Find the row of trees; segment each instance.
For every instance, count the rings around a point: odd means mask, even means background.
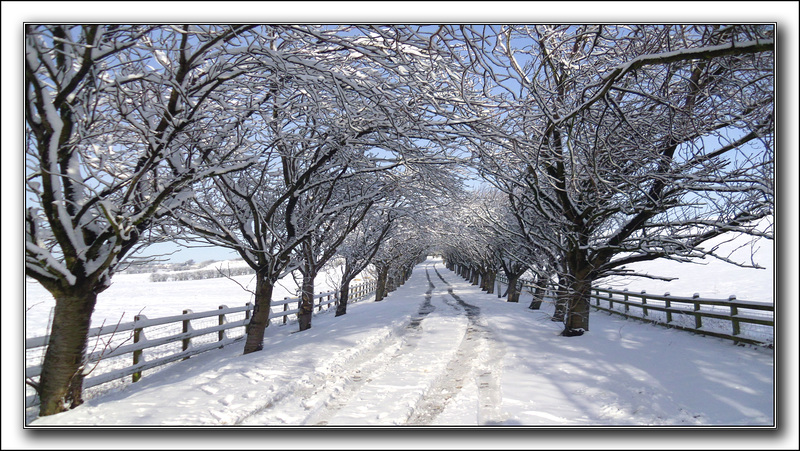
[[[252,268],[248,267],[236,267],[234,268],[223,268],[192,270],[187,270],[171,272],[152,272],[149,279],[152,282],[183,281],[201,280],[226,277],[227,278],[236,276],[253,274]]]
[[[324,27],[231,25],[179,26],[28,25],[25,30],[26,170],[26,274],[40,282],[57,300],[38,390],[43,416],[80,404],[87,333],[98,294],[107,288],[124,259],[148,244],[189,236],[235,250],[255,273],[254,312],[247,334],[245,353],[261,350],[274,282],[295,270],[303,274],[300,329],[310,328],[314,275],[338,253],[346,260],[340,315],[346,312],[346,284],[372,260],[378,261],[382,279],[406,264],[395,257],[382,257],[379,243],[393,241],[392,251],[422,252],[402,245],[404,241],[424,242],[403,229],[410,208],[424,206],[430,190],[414,188],[430,179],[453,186],[452,177],[437,170],[450,162],[455,143],[446,138],[447,121],[437,113],[453,94],[442,80],[448,61],[411,27]]]
[[[432,246],[476,270],[485,284],[501,268],[513,283],[527,270],[543,281],[556,279],[567,335],[588,329],[588,290],[596,279],[625,272],[625,264],[657,258],[687,259],[718,254],[700,245],[728,231],[771,235],[754,228],[756,220],[773,214],[773,29],[768,26],[447,26],[137,25],[25,26],[26,213],[26,274],[40,282],[56,299],[52,330],[38,388],[43,416],[80,404],[86,336],[98,294],[108,287],[116,270],[141,247],[157,242],[191,237],[236,251],[255,273],[254,312],[247,334],[245,353],[261,350],[274,283],[294,271],[302,276],[301,330],[310,327],[314,276],[335,257],[342,265],[339,315],[346,313],[347,283],[371,263],[378,272],[379,298],[406,276],[414,262]],[[466,161],[495,189],[469,197],[462,192],[460,164]],[[518,299],[511,282],[509,300]]]
[[[727,233],[771,238],[774,207],[774,28],[769,25],[718,25],[694,26],[539,25],[535,26],[469,27],[451,31],[450,40],[462,40],[471,50],[470,66],[483,86],[483,105],[476,102],[461,104],[487,120],[463,125],[464,136],[471,140],[477,169],[503,199],[486,198],[492,205],[503,205],[477,226],[490,240],[473,239],[473,250],[462,243],[452,246],[451,258],[465,260],[480,272],[503,267],[510,282],[522,271],[531,270],[535,278],[554,282],[558,293],[557,319],[564,315],[564,335],[578,335],[589,328],[589,295],[592,283],[603,277],[632,274],[626,267],[634,263],[662,258],[685,262],[700,258],[718,258],[738,265],[753,266],[752,262],[733,261],[716,246],[704,246],[711,240]],[[494,246],[495,251],[483,252],[481,247]]]

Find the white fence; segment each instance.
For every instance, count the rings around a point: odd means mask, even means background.
[[[599,310],[628,317],[634,317],[656,323],[661,323],[677,329],[686,330],[705,335],[732,340],[736,343],[744,343],[768,346],[772,346],[774,339],[774,305],[770,303],[739,300],[733,295],[726,299],[705,299],[696,294],[692,297],[673,297],[667,292],[663,296],[648,294],[644,291],[637,293],[621,290],[593,288],[592,306]]]
[[[89,372],[84,381],[84,390],[116,381],[119,386],[125,383],[122,379],[131,376],[130,382],[139,381],[144,370],[150,370],[240,341],[245,337],[245,328],[249,323],[253,306],[250,302],[244,306],[230,308],[222,304],[217,311],[194,312],[186,308],[181,315],[150,319],[143,315],[137,315],[132,322],[103,326],[90,329],[88,334],[90,346],[85,373]],[[34,380],[41,375],[41,364],[50,335],[26,339],[26,380]],[[285,324],[291,319],[295,319],[299,309],[300,297],[271,301],[270,324]],[[369,281],[350,287],[349,303],[358,302],[375,292],[376,281]],[[314,307],[318,313],[338,304],[338,291],[329,291],[314,296]],[[26,387],[26,408],[38,404],[38,397],[31,387]]]
[[[702,298],[695,294],[693,297],[676,297],[666,293],[662,295],[648,294],[644,291],[637,293],[626,290],[592,288],[591,306],[597,310],[710,336],[732,340],[735,344],[744,343],[770,347],[774,344],[774,303],[739,300],[733,295],[726,299],[712,299]],[[532,281],[519,280],[520,289],[532,294],[536,286]],[[507,285],[507,280],[500,273],[497,278],[498,282]],[[549,289],[545,297],[552,303],[553,296]]]

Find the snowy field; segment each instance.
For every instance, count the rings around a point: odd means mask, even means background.
[[[91,327],[113,326],[119,323],[130,323],[137,314],[152,319],[181,315],[186,308],[195,313],[215,311],[221,306],[233,308],[242,307],[254,300],[251,292],[254,288],[255,281],[252,275],[238,275],[230,279],[221,277],[199,280],[151,282],[151,273],[133,274],[120,273],[115,276],[111,287],[99,295]],[[26,281],[26,338],[39,337],[48,333],[54,302],[52,296],[37,282],[29,278]],[[107,352],[118,346],[133,344],[133,332],[129,330],[89,341],[90,352],[100,352],[108,345]],[[129,354],[102,360],[92,371],[89,377],[101,376],[131,366],[133,357]],[[150,361],[175,354],[181,351],[180,341],[145,349],[142,361]],[[298,284],[292,276],[286,276],[275,286],[273,299],[295,298],[299,295]],[[146,328],[145,339],[152,340],[172,336],[182,332],[180,322]],[[316,279],[316,293],[331,291],[341,277],[333,268],[321,272]],[[87,399],[131,383],[130,376],[84,390]],[[247,267],[242,260],[215,262],[205,267],[182,272],[186,274],[214,271],[216,267],[225,270]],[[34,348],[26,351],[26,367],[41,365],[46,348]],[[192,329],[196,330],[217,325],[217,316],[191,320]],[[217,333],[192,338],[192,346],[198,346],[218,340]],[[244,336],[244,327],[226,331],[226,337],[233,338]],[[226,314],[226,321],[233,322],[244,319],[244,313]],[[174,362],[143,372],[149,375],[175,364]],[[26,387],[26,398],[36,394],[31,387]],[[361,283],[364,279],[359,276],[353,280],[351,287]],[[277,312],[283,311],[283,306],[273,306],[272,311]],[[27,418],[35,414],[36,408],[29,408]],[[282,318],[276,318],[271,321],[276,325],[282,324]],[[158,271],[158,275],[169,275],[178,273]]]
[[[133,321],[134,317],[139,314],[152,318],[180,315],[185,308],[197,312],[215,310],[221,305],[232,307],[244,306],[248,302],[254,302],[251,292],[256,286],[252,275],[233,276],[232,280],[225,278],[215,278],[200,280],[157,282],[150,282],[151,273],[135,274],[121,274],[114,275],[111,287],[99,295],[97,305],[92,318],[92,327]],[[54,303],[52,296],[36,281],[26,278],[26,338],[47,334],[51,313]],[[298,285],[290,275],[282,279],[275,287],[273,299],[297,296]],[[317,292],[327,291],[336,284],[334,271],[320,272],[315,282]],[[218,268],[226,269],[246,266],[242,260],[216,262],[197,271]],[[362,279],[358,278],[352,284],[360,283]]]
[[[719,240],[710,244],[722,246],[723,254],[736,261],[747,262],[751,260],[765,269],[742,268],[717,260],[708,260],[690,264],[662,260],[639,263],[631,268],[646,274],[675,277],[676,280],[668,282],[644,278],[607,278],[598,283],[598,287],[619,289],[656,294],[670,292],[672,296],[690,297],[696,293],[705,298],[726,298],[735,294],[738,300],[772,302],[774,287],[774,254],[772,241],[760,240],[751,245],[748,239],[741,238],[729,243]],[[188,281],[150,282],[150,273],[124,274],[114,276],[112,286],[99,295],[91,327],[132,321],[135,315],[140,314],[155,318],[178,315],[186,308],[196,312],[214,310],[221,306],[238,307],[254,300],[249,290],[253,290],[255,283],[251,275],[233,276],[233,281],[223,278]],[[25,333],[27,338],[44,335],[47,331],[54,302],[52,296],[36,281],[26,277],[25,296],[26,300]],[[340,275],[328,266],[315,280],[317,292],[327,291],[336,286]],[[290,275],[281,280],[275,288],[273,299],[297,296],[298,285]],[[238,268],[246,265],[240,260],[216,262],[199,270]],[[363,278],[357,277],[352,283],[357,285]]]

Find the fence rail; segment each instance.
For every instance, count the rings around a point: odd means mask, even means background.
[[[133,383],[141,379],[143,371],[155,368],[211,350],[221,348],[244,339],[244,329],[249,323],[253,306],[250,302],[241,307],[229,307],[222,305],[216,310],[196,312],[187,309],[180,315],[150,319],[143,315],[137,315],[132,322],[89,329],[88,338],[102,344],[103,350],[87,353],[87,367],[99,368],[98,363],[117,360],[117,364],[101,374],[88,377],[84,380],[84,388],[90,388],[130,376]],[[271,308],[279,308],[270,312],[270,321],[276,319],[279,323],[286,324],[290,316],[299,314],[300,297],[271,301]],[[359,302],[375,291],[376,282],[372,280],[350,287],[349,302]],[[338,291],[328,291],[314,296],[314,307],[318,313],[338,304]],[[47,347],[49,335],[26,339],[26,352]],[[41,375],[41,364],[26,366],[25,375],[27,380]],[[26,397],[26,408],[38,404],[38,395],[29,393]],[[151,350],[170,345],[170,349],[152,353],[151,360],[145,360],[144,351]],[[196,328],[192,321],[215,319],[214,324]],[[132,366],[118,361],[125,356],[132,356]],[[162,335],[157,338],[147,338],[147,333],[154,331]],[[211,334],[216,334],[214,339],[207,338]],[[243,318],[233,320],[233,316]],[[180,342],[180,350],[175,346]],[[231,332],[240,332],[236,336]]]
[[[735,343],[744,343],[770,347],[774,340],[774,303],[738,300],[734,294],[727,299],[713,299],[701,298],[697,293],[692,297],[676,297],[666,293],[662,296],[643,292],[639,293],[623,290],[593,288],[590,301],[593,308],[606,312],[700,334],[731,340]],[[527,288],[531,294],[536,287],[536,283],[521,278],[518,283],[520,290]],[[502,274],[498,274],[497,281],[507,286],[507,280]],[[552,290],[545,296],[552,298]]]

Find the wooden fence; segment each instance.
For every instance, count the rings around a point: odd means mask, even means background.
[[[731,340],[735,343],[744,343],[760,345],[770,345],[774,334],[774,304],[770,303],[738,300],[734,294],[727,299],[712,299],[700,298],[697,293],[692,297],[674,297],[667,293],[663,296],[648,294],[644,291],[637,293],[621,290],[594,288],[591,298],[593,308],[611,313],[656,323],[665,324],[674,328]],[[758,333],[751,325],[763,326],[769,329],[767,333]],[[710,325],[708,319],[719,320]]]
[[[211,350],[221,348],[244,339],[246,327],[249,323],[253,306],[250,302],[242,307],[228,307],[222,304],[217,311],[194,312],[186,308],[181,315],[150,319],[143,315],[136,315],[133,322],[90,329],[88,335],[90,342],[100,343],[103,349],[87,353],[87,368],[97,369],[99,363],[117,361],[108,371],[86,377],[83,384],[86,389],[130,376],[133,383],[141,379],[143,371],[155,368]],[[287,298],[271,302],[270,322],[286,324],[290,316],[298,314],[300,298]],[[349,302],[355,303],[375,292],[376,282],[372,280],[350,287]],[[314,295],[314,306],[318,313],[338,304],[338,290]],[[26,339],[26,352],[41,348],[42,357],[50,335]],[[26,366],[25,375],[27,379],[37,378],[41,373],[41,364]],[[38,404],[38,396],[29,393],[26,397],[26,408]],[[214,323],[200,328],[194,328],[191,321],[203,320]],[[147,338],[148,331],[158,330],[159,338]],[[146,360],[144,354],[147,349],[157,357]],[[127,358],[133,364],[129,365],[119,362]]]
[[[743,343],[765,346],[772,346],[774,338],[774,303],[738,300],[734,294],[727,299],[713,299],[701,298],[697,293],[692,297],[675,297],[666,292],[663,296],[648,294],[644,291],[637,293],[624,290],[593,288],[590,301],[593,308],[606,312],[704,335],[732,340],[734,344]],[[519,280],[520,290],[526,289],[532,294],[536,286],[532,281]],[[497,282],[507,285],[507,280],[502,274],[498,274]],[[546,297],[553,299],[552,291],[548,290]],[[497,297],[501,296],[499,285]]]

